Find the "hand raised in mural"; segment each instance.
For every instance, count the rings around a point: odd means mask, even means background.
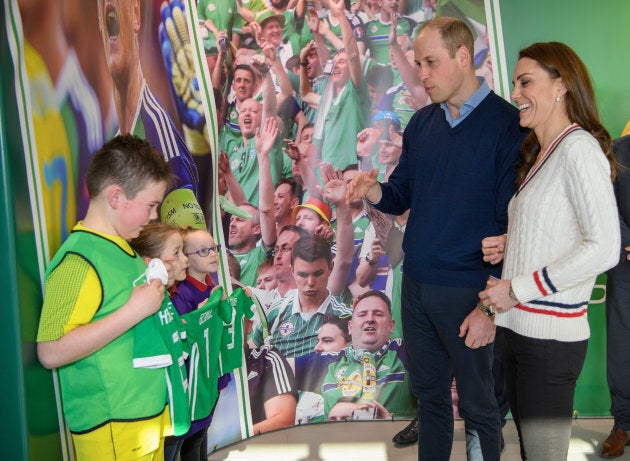
[[[268,72],[271,67],[272,63],[266,55],[262,55],[256,54],[251,57],[250,62],[251,66],[255,68],[259,73],[264,75]]]
[[[380,135],[382,131],[378,129],[374,128],[366,128],[358,133],[357,138],[357,145],[356,149],[357,157],[364,158],[370,158],[372,155],[377,142]]]
[[[264,120],[263,124],[255,135],[255,144],[257,155],[267,157],[273,147],[278,131],[277,122],[275,117],[269,117]]]
[[[343,205],[344,204],[347,191],[347,186],[340,169],[336,170],[333,167],[330,163],[325,163],[320,166],[320,173],[325,187],[318,186],[318,188],[321,192],[324,199],[335,206]]]
[[[169,2],[163,2],[161,6],[161,23],[159,27],[159,36],[163,58],[172,91],[180,118],[185,127],[192,130],[202,131],[205,124],[202,103],[195,71],[190,40],[185,18],[184,5],[176,0]]]

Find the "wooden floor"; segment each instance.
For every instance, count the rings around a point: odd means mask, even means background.
[[[350,421],[312,425],[308,427],[295,427],[260,435],[216,451],[209,455],[208,460],[215,461],[349,461],[417,461],[417,446],[394,446],[390,439],[409,422],[407,421]],[[574,420],[568,461],[585,461],[602,460],[597,454],[597,447],[607,436],[612,426],[612,420],[607,418],[595,419],[582,418]],[[501,457],[502,461],[520,461],[517,433],[513,422],[509,420],[503,431],[506,445]],[[462,421],[456,421],[455,439],[450,461],[466,461],[464,428]],[[630,446],[624,455],[616,459],[620,461],[630,461]]]

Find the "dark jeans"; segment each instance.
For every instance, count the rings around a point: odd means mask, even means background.
[[[208,426],[185,438],[177,437],[167,437],[165,443],[165,461],[177,461],[179,458],[182,461],[206,461],[208,456],[207,453],[207,436]]]
[[[181,448],[181,461],[207,461],[208,456],[207,451],[207,437],[208,427],[205,428],[189,436],[185,439]]]
[[[566,459],[570,438],[575,386],[584,362],[588,341],[568,342],[536,339],[522,336],[506,328],[505,332],[504,363],[505,383],[512,413],[519,435],[522,459],[558,461]]]
[[[629,343],[630,331],[630,262],[622,261],[619,265],[608,273],[606,309],[607,339],[607,377],[612,401],[611,412],[617,427],[626,430],[630,430],[630,347]]]
[[[494,391],[498,406],[501,420],[501,427],[504,427],[506,423],[506,417],[509,411],[509,401],[507,397],[507,392],[505,386],[505,382],[503,370],[503,352],[505,340],[505,328],[497,326],[496,328],[495,339],[493,349],[494,354],[493,365],[494,387]]]
[[[501,422],[494,391],[494,381],[492,372],[493,356],[493,344],[475,350],[468,348],[459,336],[459,327],[466,317],[474,308],[478,300],[478,288],[448,287],[419,283],[403,275],[402,294],[402,323],[413,393],[418,398],[419,436],[418,460],[448,460],[452,449],[453,433],[453,415],[450,388],[452,379],[455,375],[459,399],[459,412],[465,423],[467,433],[472,432],[476,434],[484,461],[498,461],[500,457],[500,442]]]

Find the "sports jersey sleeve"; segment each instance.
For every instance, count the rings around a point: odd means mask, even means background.
[[[37,342],[53,341],[57,340],[76,327],[90,323],[102,300],[102,287],[95,269],[83,257],[70,252],[63,260],[50,274],[45,283],[45,293],[37,338]]]
[[[262,388],[256,391],[262,392],[263,400],[266,401],[276,396],[284,394],[291,394],[297,397],[297,391],[294,376],[288,363],[284,357],[276,350],[270,348],[265,357],[265,365],[262,382]]]

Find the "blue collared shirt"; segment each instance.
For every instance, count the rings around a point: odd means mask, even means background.
[[[480,87],[473,94],[460,108],[460,115],[456,120],[452,121],[451,115],[445,102],[440,103],[440,105],[444,111],[446,119],[452,129],[464,120],[481,102],[491,91],[487,83],[483,77],[477,77],[480,84]]]

